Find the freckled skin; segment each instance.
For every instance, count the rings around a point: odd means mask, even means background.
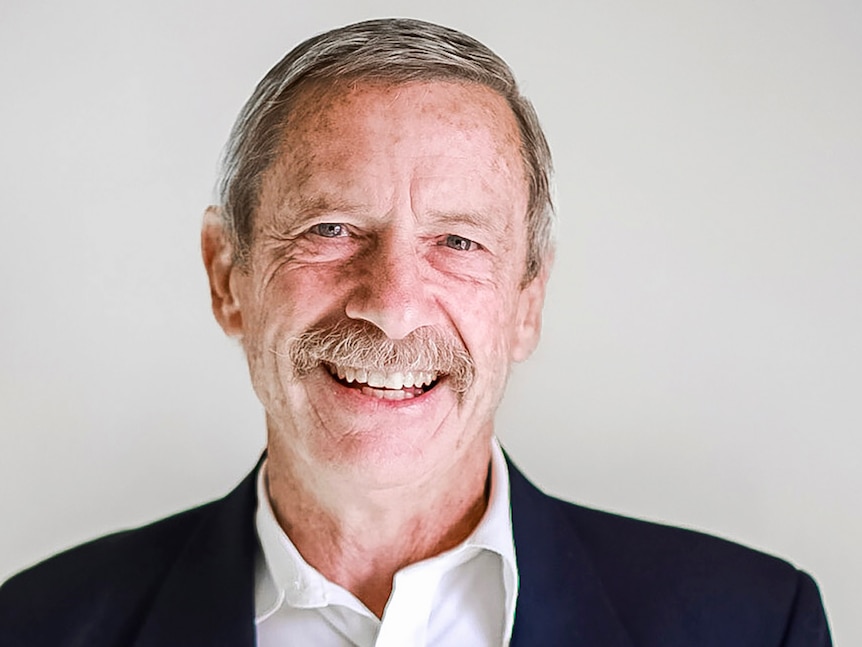
[[[480,86],[437,82],[394,86],[369,85],[317,89],[300,101],[283,143],[283,155],[264,177],[250,271],[241,281],[245,347],[249,354],[255,387],[268,410],[271,437],[286,440],[309,463],[359,468],[365,480],[374,474],[374,462],[381,461],[380,483],[414,477],[423,460],[440,461],[428,440],[433,437],[449,460],[467,447],[486,443],[510,362],[523,352],[515,320],[526,251],[525,215],[527,195],[515,121],[502,98]],[[383,413],[375,402],[359,414],[290,379],[284,360],[274,354],[290,337],[319,322],[346,316],[369,320],[397,339],[422,325],[436,325],[459,337],[477,362],[477,382],[460,408],[449,398],[418,426],[411,412]],[[331,239],[308,233],[310,226],[323,222],[344,223],[351,235]],[[482,249],[460,252],[440,245],[440,237],[452,233],[480,243]],[[456,216],[468,212],[485,219],[482,232],[472,223],[461,226]],[[392,458],[404,456],[404,471],[397,470]]]
[[[228,288],[220,301],[214,292],[214,312],[228,333],[242,337],[254,387],[267,412],[271,496],[280,520],[306,559],[375,608],[386,602],[391,574],[400,566],[453,546],[466,536],[481,516],[493,421],[512,362],[526,359],[538,340],[545,275],[523,287],[527,236],[525,218],[528,196],[517,125],[504,99],[481,85],[437,81],[392,85],[364,82],[309,87],[299,99],[286,128],[280,156],[263,178],[249,267],[243,270],[225,265]],[[423,326],[434,326],[462,341],[476,365],[475,381],[460,400],[444,382],[420,397],[392,404],[341,386],[322,368],[299,380],[293,378],[282,349],[289,340],[310,327],[347,318],[367,320],[396,340]],[[358,560],[346,569],[351,554],[374,566],[365,583],[356,581]],[[225,244],[213,227],[204,230],[204,248]],[[319,235],[322,223],[337,224],[335,237]],[[451,235],[468,240],[469,249],[452,248]],[[291,519],[318,519],[299,526]],[[373,517],[374,538],[366,536]]]

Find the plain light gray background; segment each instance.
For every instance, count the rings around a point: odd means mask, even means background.
[[[862,372],[862,4],[856,1],[572,2],[242,2],[5,1],[0,9],[0,271],[4,280],[0,338],[0,579],[52,552],[110,530],[135,525],[223,494],[252,466],[264,443],[262,416],[249,385],[241,352],[213,322],[197,245],[200,214],[210,199],[218,155],[237,111],[259,78],[288,49],[308,35],[365,17],[405,15],[440,21],[481,38],[510,62],[539,111],[557,160],[559,254],[546,309],[545,337],[535,358],[516,370],[498,425],[504,443],[525,472],[549,491],[589,505],[712,532],[787,558],[816,575],[823,591],[837,644],[861,644],[862,538],[860,451]]]

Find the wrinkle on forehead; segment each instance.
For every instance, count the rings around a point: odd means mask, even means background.
[[[412,101],[418,115],[435,117],[440,124],[461,130],[468,139],[486,137],[493,145],[500,159],[506,159],[513,149],[520,152],[522,148],[520,132],[514,115],[503,97],[486,86],[474,83],[455,81],[416,81],[394,84],[381,81],[354,80],[350,81],[309,82],[300,92],[285,123],[281,147],[282,157],[292,151],[305,153],[301,157],[312,158],[316,144],[309,140],[319,140],[323,134],[341,135],[335,141],[345,141],[362,136],[361,132],[347,130],[342,116],[345,111],[353,111],[360,102],[368,117],[386,121],[388,110],[400,101]],[[448,89],[448,92],[435,92],[436,101],[430,102],[422,100],[438,89]],[[384,94],[388,94],[388,102],[361,100],[368,95],[379,100]],[[404,132],[402,127],[402,132],[390,131],[390,136],[396,140]],[[404,90],[421,88],[421,95]],[[526,180],[524,169],[519,169]]]
[[[439,191],[448,181],[455,192],[459,180],[475,182],[485,187],[492,203],[492,175],[508,176],[513,183],[522,183],[525,195],[528,190],[519,129],[514,115],[503,97],[485,86],[469,82],[441,81],[414,81],[397,84],[377,81],[354,80],[334,82],[309,82],[297,96],[284,128],[280,155],[262,179],[261,195],[270,195],[269,204],[278,212],[287,213],[316,208],[359,209],[365,204],[385,202],[389,196],[365,195],[368,187],[361,179],[371,177],[371,169],[361,169],[363,155],[370,161],[380,151],[384,151],[394,170],[410,169],[414,182],[441,180]],[[435,177],[435,162],[441,158],[464,161],[464,171],[459,178]],[[418,129],[424,143],[421,150],[414,149]],[[475,174],[469,166],[476,150]],[[357,109],[362,110],[363,120],[355,119]],[[415,110],[416,120],[409,119],[409,110]],[[407,102],[402,107],[394,108],[400,102]]]

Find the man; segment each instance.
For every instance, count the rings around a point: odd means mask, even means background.
[[[268,451],[255,471],[226,498],[137,530],[119,533],[66,552],[13,578],[0,589],[0,641],[4,645],[162,646],[167,645],[564,645],[609,646],[659,645],[808,646],[831,644],[819,595],[812,579],[781,561],[714,538],[580,508],[542,495],[509,463],[493,436],[493,420],[512,363],[526,359],[538,342],[545,285],[551,260],[549,179],[550,154],[533,109],[519,93],[506,63],[473,39],[438,26],[411,20],[382,20],[351,25],[304,42],[267,73],[240,115],[227,146],[219,205],[206,211],[201,244],[216,318],[226,333],[243,343],[254,388],[267,413]]]

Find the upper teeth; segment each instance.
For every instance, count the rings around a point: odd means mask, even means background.
[[[398,389],[413,387],[419,387],[430,384],[436,379],[437,373],[420,371],[385,373],[358,368],[336,366],[332,367],[340,378],[349,383],[353,382],[364,383],[371,387],[377,388]]]

